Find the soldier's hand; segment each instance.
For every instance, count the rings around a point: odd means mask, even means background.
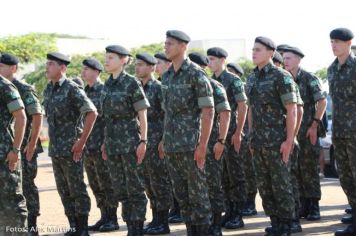
[[[107,156],[105,144],[103,144],[101,145],[102,159],[106,161],[108,158]]]
[[[200,143],[197,147],[194,154],[194,159],[197,163],[198,168],[201,170],[203,170],[205,162],[205,158],[207,146]]]
[[[159,157],[160,159],[164,159],[164,154],[165,156],[164,151],[164,146],[163,141],[160,141],[159,145],[158,146]]]
[[[231,144],[234,145],[234,148],[237,153],[239,153],[241,145],[241,135],[239,135],[235,133],[234,133],[231,139]]]
[[[80,161],[84,147],[84,144],[83,143],[80,139],[76,141],[73,146],[71,150],[73,153],[73,160],[76,162]]]
[[[306,137],[309,138],[311,144],[314,145],[316,144],[317,140],[317,127],[314,127],[312,124],[312,126],[308,128],[307,132]]]
[[[8,166],[10,170],[11,171],[17,170],[16,169],[18,161],[19,157],[18,159],[18,154],[17,154],[12,151],[10,151],[7,155],[6,161],[8,162]]]
[[[218,160],[220,160],[224,150],[225,146],[225,145],[219,142],[216,142],[213,149],[215,155],[215,159]]]
[[[282,153],[282,159],[285,164],[289,163],[288,162],[291,151],[292,150],[293,142],[289,142],[285,141],[281,144],[280,151],[281,155]]]
[[[137,160],[137,164],[141,164],[144,158],[146,150],[146,143],[141,142],[138,146],[136,150]]]
[[[26,159],[29,161],[31,161],[34,153],[35,152],[36,144],[35,145],[29,144],[31,143],[28,143],[25,148],[24,151],[24,152],[26,155]]]

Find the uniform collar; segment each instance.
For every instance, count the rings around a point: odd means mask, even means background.
[[[178,72],[188,70],[189,67],[192,62],[191,62],[189,58],[185,58],[183,61],[181,66],[177,72],[176,72],[175,71],[173,65],[173,63],[168,70],[170,73],[178,73]]]
[[[268,62],[260,71],[257,66],[256,68],[255,66],[254,72],[258,75],[264,75],[268,73],[274,66],[272,62]]]
[[[85,87],[85,91],[91,90],[95,90],[100,84],[102,84],[100,80],[98,80],[98,82],[97,80],[91,88],[89,85],[86,85]]]
[[[59,86],[61,87],[67,78],[63,75],[58,81],[54,83],[52,81],[52,85],[54,85],[58,83]]]
[[[355,56],[352,51],[351,53],[350,51],[350,53],[344,64],[340,66],[338,59],[339,58],[335,58],[334,63],[333,61],[333,66],[339,70],[340,68],[341,70],[341,67],[345,66],[345,65],[350,67],[351,66],[352,66],[355,60]]]

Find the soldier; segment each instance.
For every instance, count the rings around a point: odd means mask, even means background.
[[[96,120],[91,135],[89,136],[84,154],[84,165],[88,178],[89,184],[95,196],[98,208],[100,209],[101,215],[100,219],[93,225],[88,227],[92,231],[110,232],[119,229],[117,214],[118,203],[114,195],[114,190],[111,181],[107,161],[104,161],[101,156],[101,152],[100,148],[104,141],[104,121],[101,115],[99,115]],[[87,58],[82,63],[83,65],[81,75],[82,77],[87,83],[84,89],[86,94],[96,107],[100,114],[100,101],[101,93],[105,85],[101,82],[100,75],[103,69],[102,64],[97,60],[93,58]]]
[[[356,155],[356,104],[356,60],[355,56],[351,51],[352,40],[354,36],[351,30],[344,28],[338,28],[331,31],[330,36],[333,54],[337,57],[334,62],[330,65],[327,71],[327,76],[330,88],[330,93],[333,103],[333,136],[334,154],[338,164],[340,183],[347,197],[352,210],[352,223],[346,229],[336,231],[335,236],[350,236],[356,234]]]
[[[144,164],[145,186],[146,194],[150,200],[152,211],[153,220],[144,228],[144,233],[150,235],[164,234],[171,233],[168,224],[168,215],[169,209],[172,203],[171,188],[167,167],[165,159],[160,159],[159,156],[158,147],[162,137],[163,129],[163,123],[164,113],[161,107],[162,99],[161,82],[155,79],[153,75],[157,61],[155,57],[147,53],[138,53],[136,56],[136,61],[135,65],[136,77],[140,79],[146,96],[151,106],[147,111],[148,127],[148,140],[150,140],[148,144],[145,158],[143,164]]]
[[[223,160],[224,169],[223,174],[223,186],[225,194],[225,197],[229,203],[228,209],[224,219],[223,226],[228,229],[233,229],[240,228],[244,226],[242,211],[246,201],[246,184],[243,160],[241,155],[239,154],[243,135],[242,131],[246,118],[247,106],[246,102],[247,98],[245,92],[243,83],[240,78],[227,71],[224,64],[228,54],[224,49],[217,47],[207,49],[207,53],[209,60],[209,67],[214,73],[212,77],[223,85],[227,93],[227,97],[231,108],[231,120],[226,140],[226,146],[227,152],[225,157]]]
[[[90,209],[90,199],[84,182],[83,171],[83,163],[81,157],[85,144],[91,131],[97,115],[96,109],[92,102],[88,99],[83,90],[79,88],[77,84],[67,79],[65,74],[71,59],[60,53],[55,52],[47,54],[46,73],[47,78],[50,80],[44,92],[44,105],[49,127],[49,155],[52,159],[53,170],[58,192],[61,198],[63,206],[71,228],[66,235],[79,235],[83,236],[88,235],[88,216]],[[82,114],[84,114],[84,125],[81,127]]]
[[[26,129],[23,143],[21,149],[22,160],[21,164],[22,164],[23,191],[26,201],[28,212],[28,235],[38,235],[37,224],[37,217],[39,215],[39,194],[37,186],[35,184],[34,180],[37,175],[37,159],[38,153],[44,152],[43,151],[39,138],[42,122],[42,109],[39,101],[38,96],[32,86],[18,80],[14,76],[18,67],[18,58],[11,54],[1,54],[0,63],[0,74],[13,83],[19,91],[22,101],[24,102],[27,119]]]
[[[318,167],[320,150],[320,146],[317,131],[319,125],[322,125],[321,120],[326,108],[326,92],[322,90],[320,80],[315,76],[301,68],[300,65],[301,60],[304,56],[303,52],[299,49],[295,47],[284,47],[283,60],[285,69],[291,73],[298,87],[302,99],[304,103],[304,113],[298,137],[300,149],[298,160],[298,182],[302,208],[300,217],[305,217],[306,219],[311,221],[320,219],[319,201],[321,197],[320,181]]]
[[[270,216],[271,220],[272,230],[266,235],[279,235],[283,236],[290,235],[290,225],[295,207],[290,178],[289,167],[289,157],[294,142],[296,122],[296,90],[291,75],[287,72],[277,67],[272,64],[272,58],[276,47],[274,43],[271,39],[264,37],[256,37],[253,49],[253,63],[257,66],[249,77],[247,83],[247,92],[249,100],[249,110],[248,114],[251,144],[251,150],[254,160],[256,171],[258,188],[266,215]]]
[[[205,156],[212,125],[214,113],[212,91],[210,84],[204,72],[196,65],[186,58],[185,54],[190,38],[186,33],[176,30],[170,30],[166,32],[165,51],[167,57],[172,61],[172,65],[162,78],[163,107],[165,112],[165,117],[163,139],[164,151],[168,161],[168,168],[173,186],[174,194],[178,201],[184,221],[185,221],[188,235],[207,235],[211,213],[205,174],[203,170],[205,161]]]
[[[228,63],[226,66],[228,71],[236,75],[241,78],[244,74],[244,70],[243,69],[239,64],[235,63]]]
[[[216,113],[214,117],[214,121],[213,126],[209,140],[206,161],[206,173],[209,195],[210,202],[213,215],[212,219],[212,223],[209,228],[208,235],[211,236],[222,236],[221,227],[221,217],[224,207],[224,197],[221,183],[223,167],[222,162],[223,155],[225,148],[225,143],[230,120],[230,107],[225,90],[222,84],[215,80],[209,78],[209,81],[212,87],[213,91],[214,104]],[[194,52],[189,54],[189,58],[203,69],[207,67],[209,63],[209,59],[201,53]]]
[[[19,162],[22,141],[24,136],[26,124],[26,116],[23,103],[21,99],[18,91],[14,85],[2,76],[0,76],[0,108],[2,112],[0,114],[0,184],[1,191],[0,192],[0,235],[24,235],[26,224],[27,213],[26,202],[22,192],[22,175],[21,162]],[[15,120],[13,129],[10,127],[13,119]],[[14,233],[9,230],[15,230],[19,233]]]
[[[143,235],[143,224],[145,219],[147,200],[144,191],[143,166],[141,165],[145,155],[147,142],[147,110],[149,103],[145,95],[140,82],[134,77],[125,72],[125,68],[130,61],[131,55],[127,49],[118,45],[111,45],[106,47],[105,66],[106,71],[111,74],[104,87],[101,100],[102,108],[102,113],[105,121],[104,144],[102,147],[103,157],[108,160],[110,174],[113,184],[114,190],[118,200],[122,202],[122,218],[126,222],[128,230],[128,235]]]
[[[281,54],[277,51],[275,51],[275,52],[272,59],[273,63],[275,66],[283,68],[283,58]]]

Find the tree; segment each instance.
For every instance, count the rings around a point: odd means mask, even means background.
[[[241,79],[244,81],[246,81],[247,78],[252,72],[255,67],[255,66],[252,61],[244,57],[240,58],[239,58],[237,62],[242,68],[244,70],[244,74]]]
[[[319,78],[324,81],[325,80],[327,79],[327,68],[323,67],[325,68],[320,69],[315,72],[315,75]]]

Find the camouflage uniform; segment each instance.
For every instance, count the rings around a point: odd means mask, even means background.
[[[356,57],[351,53],[343,65],[339,65],[338,60],[335,60],[328,69],[327,77],[329,82],[330,89],[330,93],[333,103],[333,141],[335,158],[338,164],[340,183],[348,199],[348,201],[352,209],[356,209],[356,155],[355,157],[356,149],[356,86]],[[353,212],[353,217],[356,216],[354,210]]]
[[[21,161],[18,162],[17,169],[14,171],[9,171],[8,162],[6,161],[7,155],[10,151],[13,144],[13,139],[11,125],[13,117],[11,113],[24,108],[24,105],[15,86],[6,79],[0,76],[0,108],[2,112],[0,114],[0,189],[1,187],[0,196],[0,235],[13,235],[6,228],[6,226],[13,227],[19,227],[24,228],[26,225],[27,211],[25,198],[22,193],[22,178]]]
[[[83,217],[88,216],[90,209],[90,199],[84,182],[83,171],[83,164],[82,159],[76,163],[72,158],[73,154],[71,151],[75,141],[79,138],[82,131],[81,123],[81,114],[89,112],[96,111],[95,107],[85,94],[83,90],[79,88],[77,84],[62,76],[58,83],[49,82],[44,92],[44,101],[43,103],[49,127],[49,155],[52,159],[53,170],[57,188],[63,204],[66,216],[70,219],[74,217]]]
[[[318,168],[320,149],[320,145],[318,141],[316,145],[311,144],[308,138],[306,138],[307,131],[313,121],[315,114],[315,104],[320,100],[325,98],[326,94],[322,90],[319,79],[313,75],[300,68],[295,79],[298,86],[301,97],[304,103],[304,112],[300,128],[298,135],[298,139],[300,147],[298,162],[299,171],[298,178],[300,192],[300,196],[305,198],[312,199],[312,198],[320,200],[321,196],[320,181]]]
[[[23,193],[26,199],[27,208],[29,217],[36,217],[40,215],[39,211],[40,209],[39,194],[38,189],[34,181],[37,175],[37,159],[38,153],[44,152],[43,151],[40,140],[38,140],[37,144],[36,149],[30,162],[26,159],[26,155],[23,151],[27,144],[30,140],[32,119],[32,115],[37,114],[41,114],[42,110],[40,102],[36,93],[33,87],[16,79],[15,78],[12,82],[18,90],[24,103],[27,117],[27,121],[23,144],[21,148],[22,152],[22,164],[23,186]]]
[[[230,201],[236,203],[239,211],[242,211],[242,209],[246,200],[246,182],[244,168],[244,163],[243,156],[237,153],[234,148],[234,145],[231,144],[231,139],[236,129],[237,123],[236,124],[237,116],[237,103],[246,101],[247,99],[245,92],[244,85],[240,78],[225,69],[217,79],[214,74],[212,78],[217,80],[223,85],[226,90],[228,101],[230,105],[231,109],[231,113],[230,124],[226,140],[226,144],[227,152],[224,158],[223,185],[225,193],[225,197]]]
[[[158,145],[162,138],[163,130],[163,126],[164,112],[161,107],[162,99],[161,82],[153,78],[151,78],[143,87],[146,96],[150,104],[150,108],[147,110],[148,130],[148,141],[147,149],[144,161],[145,188],[148,198],[150,199],[151,207],[159,211],[169,210],[172,203],[171,188],[166,161],[165,159],[161,160],[158,154]]]
[[[105,128],[104,119],[100,116],[98,116],[95,123],[92,131],[88,139],[86,144],[86,148],[84,154],[84,165],[88,178],[89,184],[95,196],[98,208],[102,209],[103,208],[118,208],[118,203],[114,196],[114,190],[112,185],[107,162],[102,159],[101,146],[104,141],[104,126]],[[100,103],[101,93],[104,87],[103,83],[98,80],[91,88],[88,84],[85,88],[85,91],[88,97],[93,103],[96,107],[100,114]]]
[[[138,221],[144,221],[145,217],[147,201],[144,191],[143,169],[142,165],[137,165],[136,149],[140,139],[139,134],[139,126],[137,118],[137,112],[150,106],[146,98],[140,82],[126,72],[122,72],[117,78],[110,77],[105,83],[101,98],[102,112],[105,122],[104,141],[108,158],[108,165],[112,182],[117,199],[122,202],[122,217],[125,222]]]
[[[286,166],[282,160],[280,150],[280,146],[286,139],[286,118],[285,120],[286,111],[283,104],[296,103],[296,89],[290,74],[268,62],[268,64],[259,71],[257,67],[250,76],[247,83],[247,90],[252,117],[251,147],[254,149],[254,161],[256,170],[258,190],[261,196],[265,214],[273,217],[277,217],[282,220],[286,221],[285,224],[289,224],[289,222],[292,218],[295,207],[289,170],[290,161]]]
[[[168,162],[168,168],[173,186],[174,194],[179,203],[184,221],[188,224],[197,225],[204,225],[209,224],[211,212],[205,173],[197,168],[194,158],[194,152],[199,141],[200,127],[200,114],[201,108],[208,107],[213,107],[212,89],[204,72],[188,59],[184,59],[179,71],[175,72],[173,66],[163,75],[162,80],[163,106],[165,113],[164,131],[163,137],[165,152]]]

